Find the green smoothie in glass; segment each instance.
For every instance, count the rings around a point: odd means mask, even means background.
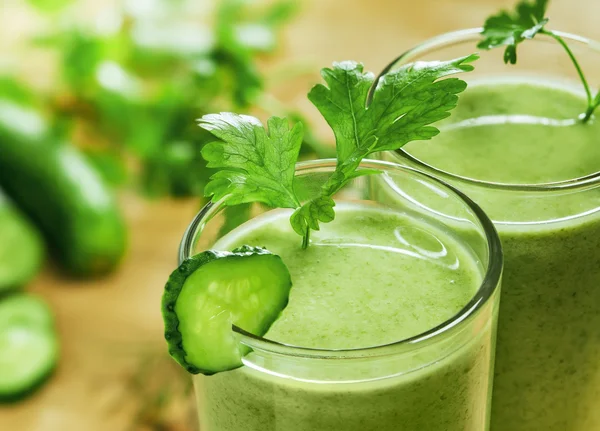
[[[201,431],[303,431],[424,430],[477,431],[488,430],[497,311],[502,262],[499,240],[491,222],[471,200],[448,185],[412,169],[366,159],[371,154],[434,136],[438,131],[428,124],[446,118],[466,84],[447,75],[471,70],[475,55],[444,62],[420,63],[390,74],[376,91],[371,108],[366,107],[367,94],[375,78],[353,62],[338,63],[322,72],[327,85],[317,85],[308,96],[331,126],[336,137],[337,160],[295,164],[302,138],[302,124],[290,126],[286,120],[272,116],[265,128],[257,118],[225,112],[202,117],[199,124],[219,139],[202,150],[209,167],[220,169],[205,188],[213,201],[204,207],[187,230],[180,249],[180,265],[166,284],[162,307],[166,337],[172,357],[194,375]],[[388,181],[409,186],[420,193],[384,203],[379,198]],[[246,220],[230,221],[239,204],[253,204]]]
[[[212,248],[228,250],[244,244],[261,245],[278,254],[288,266],[293,282],[289,304],[264,337],[280,343],[326,351],[336,349],[361,349],[393,343],[414,337],[454,318],[476,293],[484,277],[477,257],[450,233],[410,215],[377,207],[338,203],[336,220],[314,234],[309,249],[302,250],[288,222],[289,212],[267,213],[243,225],[217,242]],[[306,357],[280,359],[259,349],[246,357],[243,368],[209,377],[201,376],[195,378],[202,431],[272,430],[303,431],[415,430],[440,429],[461,431],[486,429],[488,418],[486,406],[490,394],[491,360],[493,353],[493,321],[489,309],[486,319],[478,319],[480,326],[469,324],[474,333],[407,355],[390,351],[388,358],[366,357],[352,359],[351,351],[329,361]]]
[[[198,375],[194,379],[202,431],[274,430],[297,431],[421,430],[433,429],[478,431],[488,429],[495,333],[495,312],[499,294],[490,286],[498,284],[499,260],[484,239],[478,219],[453,191],[423,175],[370,161],[363,169],[381,169],[381,176],[419,187],[428,207],[423,209],[415,201],[396,201],[390,205],[377,202],[379,182],[361,180],[351,186],[361,199],[337,198],[336,219],[311,235],[311,245],[304,251],[289,223],[289,210],[266,211],[222,237],[216,233],[220,221],[217,213],[206,226],[200,216],[184,238],[181,258],[203,249],[230,250],[242,245],[262,246],[279,255],[289,268],[293,283],[287,306],[261,340],[238,334],[253,351],[243,358],[244,367],[210,376]],[[317,161],[299,168],[297,175],[310,179],[334,168],[334,163]],[[488,290],[492,296],[485,299],[481,291]]]
[[[585,110],[586,98],[568,57],[557,43],[549,43],[549,36],[541,36],[520,46],[517,66],[502,66],[497,51],[482,54],[478,75],[473,77],[452,116],[440,125],[441,134],[428,143],[408,144],[392,160],[429,172],[455,185],[478,203],[494,221],[502,241],[506,261],[499,320],[491,426],[492,431],[586,431],[600,429],[600,245],[600,122],[595,118],[584,124],[579,115]],[[470,49],[481,39],[480,28],[439,37],[404,55],[399,63],[443,56]],[[583,65],[593,69],[600,58],[592,43],[578,37],[563,35]],[[555,62],[549,68],[544,58]]]

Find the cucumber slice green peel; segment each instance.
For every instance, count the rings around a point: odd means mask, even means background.
[[[257,336],[263,336],[287,305],[292,282],[288,269],[280,257],[261,247],[242,246],[230,252],[208,250],[185,260],[171,275],[165,287],[162,302],[162,310],[165,327],[165,335],[171,356],[190,373],[209,375],[241,367],[243,356],[249,352],[249,348],[241,343],[231,326],[235,325]]]
[[[44,383],[54,370],[57,364],[59,355],[59,345],[52,314],[49,308],[42,299],[26,294],[16,294],[0,299],[0,402],[10,402],[17,401],[30,394]]]

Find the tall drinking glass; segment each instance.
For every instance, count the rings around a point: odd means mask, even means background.
[[[575,68],[561,46],[548,36],[540,35],[520,46],[518,63],[514,66],[503,65],[501,50],[483,51],[474,73],[461,76],[470,84],[453,115],[441,125],[441,134],[430,142],[410,144],[396,153],[385,154],[382,158],[424,171],[454,185],[480,205],[494,222],[501,238],[505,255],[505,270],[499,320],[491,425],[492,431],[600,431],[600,125],[597,118],[585,125],[578,121],[577,115],[585,110],[585,100]],[[449,59],[476,51],[481,29],[471,29],[436,37],[401,55],[386,70],[419,60]],[[587,72],[600,70],[600,44],[578,36],[561,33]],[[404,184],[401,191],[412,193]]]
[[[488,429],[497,308],[503,256],[494,226],[477,205],[454,188],[413,169],[378,161],[363,161],[359,170],[370,169],[370,175],[357,178],[336,196],[336,220],[311,233],[311,243],[307,250],[300,250],[301,240],[289,227],[290,211],[254,208],[250,220],[225,234],[221,229],[224,223],[222,203],[207,204],[192,222],[184,236],[179,253],[180,261],[206,249],[230,249],[241,242],[265,246],[280,255],[291,271],[293,284],[289,305],[264,337],[254,336],[234,326],[239,342],[251,349],[241,368],[211,376],[194,376],[201,431],[424,431],[480,431]],[[335,168],[335,160],[300,163],[296,171],[296,192],[305,199],[312,198]],[[412,195],[388,201],[382,200],[381,190],[391,183],[410,185]],[[449,297],[456,301],[456,309],[448,314]],[[416,328],[416,322],[427,322],[419,330],[406,332],[406,328]]]

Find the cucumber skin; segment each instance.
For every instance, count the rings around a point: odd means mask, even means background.
[[[48,133],[24,133],[22,123],[15,127],[0,116],[0,185],[10,197],[40,228],[66,270],[75,276],[91,276],[104,274],[115,268],[122,259],[126,248],[126,227],[116,201],[101,178],[87,162],[81,153],[73,147],[50,138]]]
[[[183,344],[182,336],[178,329],[179,325],[179,319],[175,311],[175,306],[180,293],[188,276],[202,266],[212,261],[222,257],[225,253],[221,253],[216,251],[208,250],[191,257],[182,262],[180,266],[171,274],[166,284],[162,299],[162,314],[165,326],[165,338],[168,345],[168,349],[170,356],[187,371],[192,374],[198,374],[211,375],[216,374],[209,370],[204,370],[186,361],[186,354]]]
[[[179,319],[175,311],[176,302],[188,276],[202,266],[212,261],[227,256],[231,256],[233,252],[238,255],[271,255],[273,254],[264,248],[245,245],[235,249],[231,252],[221,252],[212,250],[208,250],[193,256],[185,260],[181,264],[170,276],[166,284],[162,299],[162,313],[165,326],[165,336],[168,346],[168,351],[172,358],[191,374],[202,374],[208,376],[216,374],[221,371],[217,372],[200,368],[186,361],[186,353],[183,344],[182,336],[178,329],[179,325]],[[268,328],[264,328],[265,332]]]
[[[22,287],[37,275],[41,269],[45,252],[43,242],[40,233],[35,226],[31,224],[27,218],[4,197],[2,191],[0,191],[0,214],[4,213],[0,218],[1,222],[11,225],[13,229],[18,229],[21,233],[21,242],[26,243],[30,250],[26,257],[28,258],[24,270],[9,282],[5,280],[0,280],[0,294]],[[24,265],[21,260],[20,265]]]

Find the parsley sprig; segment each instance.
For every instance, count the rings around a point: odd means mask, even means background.
[[[375,81],[373,73],[364,72],[362,64],[349,61],[334,64],[332,68],[326,68],[321,71],[326,84],[319,84],[310,91],[308,98],[317,108],[331,127],[336,139],[337,164],[335,170],[322,186],[318,197],[302,204],[298,198],[294,189],[295,167],[303,137],[303,125],[299,122],[290,128],[286,118],[270,117],[266,130],[257,118],[227,112],[205,115],[199,121],[199,125],[220,140],[206,145],[201,152],[209,167],[219,169],[211,178],[205,189],[205,194],[212,197],[213,202],[223,199],[226,206],[259,201],[271,207],[295,209],[290,219],[293,229],[303,237],[303,248],[309,245],[310,230],[319,230],[320,224],[332,221],[335,216],[333,195],[354,178],[373,172],[358,169],[360,162],[366,157],[376,152],[398,149],[410,141],[431,139],[440,132],[430,124],[448,117],[458,101],[458,94],[466,89],[467,83],[457,78],[440,79],[453,74],[474,70],[471,63],[479,57],[474,54],[445,62],[417,62],[388,73],[377,83],[371,103],[367,105],[368,92]]]
[[[584,123],[590,120],[595,110],[600,104],[600,92],[594,97],[581,67],[574,54],[564,39],[557,33],[546,28],[549,19],[546,15],[549,0],[523,0],[517,4],[515,11],[502,11],[486,20],[482,34],[485,38],[478,44],[478,48],[487,50],[499,47],[505,47],[504,56],[504,63],[517,64],[517,46],[526,40],[532,39],[538,34],[543,34],[553,38],[562,46],[570,58],[577,72],[585,90],[588,106],[581,119]]]

